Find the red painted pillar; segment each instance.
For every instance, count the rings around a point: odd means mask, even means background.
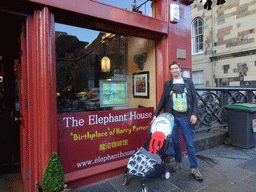
[[[156,97],[157,102],[157,106],[160,101],[161,97],[164,87],[164,83],[168,80],[170,79],[170,75],[168,67],[169,59],[168,55],[169,53],[168,49],[169,41],[169,34],[168,36],[162,37],[162,39],[156,42],[156,89],[157,99]],[[168,4],[168,0],[164,0],[160,1],[156,1],[156,18],[159,19],[163,20],[168,22],[168,15],[169,17],[168,10],[169,12]]]
[[[26,178],[26,173],[29,169],[29,165],[27,159],[29,159],[29,153],[28,144],[29,140],[28,135],[28,105],[27,100],[28,102],[27,87],[27,65],[26,35],[26,24],[23,24],[20,39],[21,37],[21,63],[19,71],[19,91],[20,111],[21,118],[20,131],[20,141],[21,161],[21,170],[23,178],[24,184],[24,186],[25,190],[28,186],[27,177]]]
[[[179,7],[179,22],[175,24],[170,23],[170,18],[169,21],[169,35],[168,39],[169,43],[169,58],[170,62],[174,61],[174,60],[179,62],[181,64],[181,68],[191,69],[192,65],[191,54],[191,18],[192,20],[191,11],[191,5],[186,5],[183,3],[178,3],[178,1],[174,0],[169,0],[168,8],[169,10],[168,12],[170,12],[170,3],[171,5],[173,3],[178,5]],[[177,58],[177,54],[178,50],[181,50],[186,52],[186,58],[184,59]],[[187,0],[187,2],[191,1],[192,3],[192,0]],[[180,0],[179,2],[183,2],[184,1]]]
[[[170,12],[170,3],[174,3],[179,5],[179,22],[175,24],[171,24],[169,20],[169,35],[168,39],[169,45],[169,49],[168,47],[169,52],[168,57],[169,55],[169,64],[173,61],[177,61],[181,64],[181,68],[184,69],[192,71],[191,70],[192,65],[191,54],[191,6],[187,5],[185,5],[174,0],[169,0],[169,2],[168,6],[169,10],[168,12]],[[184,141],[182,135],[181,138],[181,148],[183,156],[187,156],[187,153]],[[177,52],[181,50],[186,52],[186,58],[184,59],[177,58]],[[181,2],[183,1],[178,1]]]
[[[186,5],[182,2],[184,1],[168,0],[156,1],[156,18],[164,20],[169,23],[168,26],[168,36],[164,37],[159,41],[156,42],[156,77],[157,85],[156,89],[157,93],[157,106],[160,101],[161,97],[163,91],[164,83],[171,78],[171,74],[169,68],[169,64],[173,61],[177,61],[181,64],[181,68],[185,69],[189,69],[191,72],[191,11],[191,5]],[[175,24],[170,23],[170,3],[174,3],[179,5],[179,22]],[[186,52],[186,59],[181,59],[177,58],[177,50],[181,50]],[[183,156],[187,155],[185,146],[182,136],[181,145]],[[190,4],[194,1],[190,0]]]
[[[57,152],[58,143],[57,136],[57,120],[56,97],[56,75],[55,52],[54,17],[49,11],[47,7],[40,10],[35,10],[32,16],[27,16],[26,27],[26,33],[23,32],[24,37],[22,47],[21,70],[21,99],[22,127],[21,125],[22,139],[22,171],[25,187],[25,191],[34,191],[35,187],[35,183],[37,180],[41,184],[44,171],[52,152]]]

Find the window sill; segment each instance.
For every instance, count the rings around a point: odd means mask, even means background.
[[[204,52],[203,50],[202,52],[192,53],[192,55],[197,55],[205,53]]]

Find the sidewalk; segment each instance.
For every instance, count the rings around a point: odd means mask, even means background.
[[[206,136],[197,136],[197,137],[202,137],[200,143],[204,142],[208,143],[209,148],[196,153],[200,170],[205,180],[201,182],[196,181],[190,173],[189,163],[187,156],[183,160],[183,169],[175,173],[171,171],[171,178],[166,181],[163,177],[155,178],[150,178],[146,180],[146,185],[148,188],[149,192],[210,192],[214,191],[219,192],[256,192],[256,147],[249,149],[245,149],[222,144],[212,148],[209,143],[214,137],[210,137]],[[125,186],[122,185],[123,181],[123,174],[115,177],[104,180],[100,182],[85,186],[78,189],[70,190],[73,192],[100,192],[104,191],[115,192],[141,192],[142,190],[140,183],[142,178],[128,175],[129,180],[129,184]],[[167,165],[167,169],[170,170],[173,164]],[[210,141],[205,141],[205,137],[210,138]]]

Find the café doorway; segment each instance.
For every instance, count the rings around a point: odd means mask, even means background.
[[[22,22],[24,18],[17,15],[0,12],[1,27],[0,34],[0,101],[0,158],[0,176],[3,175],[13,173],[18,173],[21,171],[20,158],[20,126],[19,103],[19,80],[18,76],[19,74],[20,56],[21,52],[20,43],[20,37]]]

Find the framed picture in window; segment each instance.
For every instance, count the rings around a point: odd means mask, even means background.
[[[147,71],[145,72],[133,73],[133,97],[142,98],[149,98],[149,72]]]

